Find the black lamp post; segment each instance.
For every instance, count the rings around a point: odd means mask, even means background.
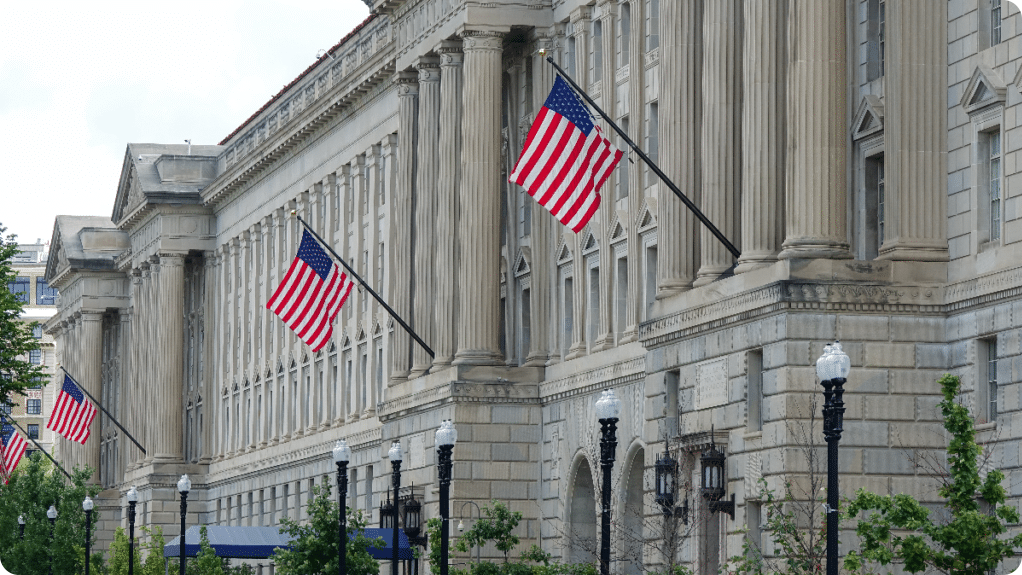
[[[399,545],[398,522],[397,513],[401,480],[401,473],[400,468],[402,460],[402,455],[399,441],[394,441],[388,453],[388,457],[392,466],[392,483],[394,495],[394,505],[392,509],[392,543],[393,545],[391,563],[392,570],[390,575],[398,575],[398,549]]]
[[[380,510],[380,528],[385,530],[389,529],[393,529],[393,520],[395,515],[394,510],[394,506],[390,500],[389,490],[388,492],[386,502],[381,503]]]
[[[347,467],[351,457],[351,449],[342,438],[337,443],[332,452],[337,469],[337,477],[339,504],[339,536],[338,545],[339,575],[346,575],[346,542],[347,538],[346,527],[346,517],[347,507],[346,503],[347,491]]]
[[[191,488],[191,482],[187,474],[182,475],[177,484],[178,489],[181,496],[180,510],[181,526],[180,550],[179,557],[179,571],[180,575],[185,575],[186,555],[186,524],[187,496]]]
[[[435,443],[437,448],[438,462],[438,471],[440,487],[441,541],[441,556],[440,575],[448,575],[449,561],[449,498],[452,470],[452,452],[457,439],[457,432],[450,420],[444,420],[435,435]]]
[[[702,453],[700,458],[702,466],[702,481],[701,488],[702,496],[708,500],[708,510],[712,513],[727,513],[734,521],[735,507],[735,497],[733,493],[729,501],[721,501],[726,493],[725,483],[726,473],[726,455],[715,447],[714,434],[711,427],[711,445]]]
[[[684,524],[688,524],[689,505],[687,495],[682,506],[676,507],[678,463],[671,455],[665,443],[665,451],[663,455],[658,457],[655,464],[656,482],[656,502],[661,508],[664,517],[680,517]]]
[[[842,350],[840,342],[835,341],[833,345],[825,346],[823,355],[816,362],[817,375],[824,389],[823,423],[825,439],[828,445],[828,461],[827,546],[827,575],[838,575],[838,514],[839,498],[838,475],[838,445],[843,429],[843,414],[845,410],[843,402],[843,387],[850,369],[850,359]]]
[[[50,557],[49,574],[53,575],[53,544],[55,524],[57,516],[57,511],[54,505],[51,505],[46,513],[48,519],[50,523]]]
[[[619,417],[621,404],[611,389],[603,392],[600,398],[596,403],[596,412],[601,428],[601,438],[600,442],[601,450],[602,486],[601,495],[601,528],[600,569],[601,575],[609,575],[610,556],[611,498],[611,474],[614,462],[617,443],[616,436],[616,426]]]
[[[94,503],[91,497],[87,496],[83,501],[82,506],[86,516],[85,537],[85,575],[89,575],[90,571],[91,536],[91,522],[92,512],[94,508]]]
[[[136,514],[136,506],[138,498],[138,494],[135,486],[132,486],[127,493],[129,533],[129,556],[128,571],[129,575],[133,575],[133,562],[134,540],[134,529]]]
[[[415,499],[413,494],[409,494],[403,501],[401,506],[402,520],[402,529],[410,541],[418,545],[418,538],[421,531],[421,503]]]
[[[19,532],[19,539],[24,541],[25,521],[22,514],[18,516]]]

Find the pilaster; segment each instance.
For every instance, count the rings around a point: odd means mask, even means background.
[[[398,156],[397,184],[394,188],[391,227],[390,265],[393,271],[389,297],[390,305],[399,316],[408,322],[411,300],[408,287],[411,281],[411,232],[412,218],[411,209],[415,179],[416,160],[415,156],[419,91],[417,73],[404,72],[398,75],[397,84],[399,107],[399,145],[403,151]],[[395,329],[392,343],[391,358],[392,364],[391,381],[400,381],[407,378],[411,364],[411,337],[402,329]]]

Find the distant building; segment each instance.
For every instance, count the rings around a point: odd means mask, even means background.
[[[53,379],[57,364],[55,342],[51,335],[44,333],[42,325],[56,314],[58,292],[56,288],[50,287],[45,277],[49,245],[38,239],[36,243],[19,244],[19,252],[11,260],[18,277],[8,286],[13,293],[18,294],[25,306],[20,318],[27,323],[36,322],[40,323],[34,329],[34,334],[40,341],[41,349],[30,353],[28,359],[31,363],[43,366],[46,374],[39,384],[27,391],[24,397],[11,398],[16,407],[3,406],[4,410],[12,416],[31,438],[36,440],[42,447],[52,454],[54,445],[54,433],[46,429],[45,424],[54,403],[54,385],[48,385]],[[38,449],[30,440],[28,448],[28,454]]]

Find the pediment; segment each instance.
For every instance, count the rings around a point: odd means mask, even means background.
[[[1006,94],[1006,85],[999,74],[981,63],[976,69],[967,85],[960,103],[969,115],[993,105],[1004,105]]]
[[[336,352],[337,347],[334,341],[331,341],[329,346],[328,349],[328,353],[332,354]]]
[[[522,247],[519,251],[514,264],[514,274],[516,278],[529,274],[531,271],[531,248],[527,247]]]
[[[372,333],[374,337],[382,336],[383,332],[382,324],[378,321],[374,323],[374,327],[373,328]]]
[[[865,95],[857,108],[852,127],[852,137],[853,141],[858,141],[883,131],[884,127],[884,104],[882,99],[874,95]]]
[[[117,258],[126,250],[131,249],[127,234],[117,229],[108,218],[100,216],[70,216],[60,215],[55,218],[50,244],[50,253],[46,266],[46,279],[52,285],[58,288],[68,272],[76,270],[100,271],[115,270]]]
[[[613,244],[626,239],[626,229],[623,222],[619,216],[615,216],[615,219],[611,226],[611,231],[610,242]]]
[[[309,361],[309,357],[307,353],[307,352],[303,354],[303,355],[301,363],[304,366],[308,365]]]
[[[642,232],[657,225],[657,221],[654,212],[653,208],[648,202],[643,204],[643,206],[636,221],[636,227],[638,231]]]
[[[599,244],[594,234],[591,230],[587,230],[582,243],[582,250],[583,254],[595,251],[599,249]]]
[[[572,251],[568,245],[564,235],[562,233],[555,250],[555,261],[559,265],[571,262],[573,258],[573,254]]]

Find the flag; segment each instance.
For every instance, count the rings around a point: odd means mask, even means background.
[[[577,233],[584,228],[600,204],[599,190],[622,157],[622,153],[604,136],[585,106],[562,77],[558,76],[551,92],[532,125],[523,150],[509,180],[524,187],[528,193],[565,225]]]
[[[0,445],[0,454],[2,454],[2,458],[0,458],[0,477],[2,477],[4,484],[8,483],[11,475],[16,468],[26,450],[27,444],[25,440],[16,430],[11,424],[4,424],[0,430],[0,441],[2,441],[2,445]]]
[[[351,291],[353,283],[329,257],[312,235],[306,229],[296,257],[266,306],[283,321],[301,339],[315,351],[322,349],[330,339],[332,332],[332,323]]]
[[[56,402],[46,427],[68,439],[84,444],[90,434],[90,425],[96,414],[96,408],[85,396],[71,376],[65,373],[64,383],[56,398]]]

